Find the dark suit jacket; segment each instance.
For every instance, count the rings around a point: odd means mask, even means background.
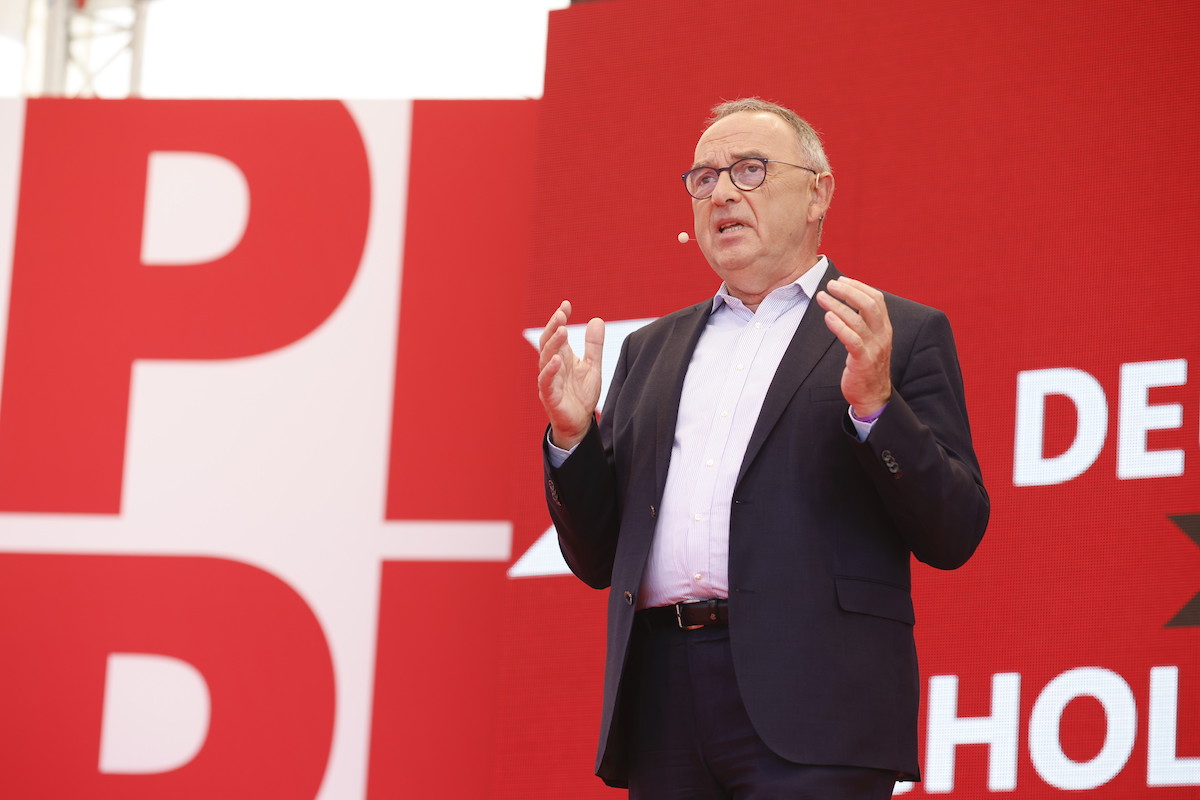
[[[864,444],[855,438],[840,385],[847,352],[826,327],[814,300],[783,357],[753,431],[732,498],[729,551],[729,631],[738,684],[751,720],[763,741],[781,756],[798,763],[879,767],[913,779],[919,774],[916,739],[919,685],[910,584],[910,554],[937,568],[954,569],[970,558],[984,533],[990,506],[972,446],[959,366],[949,323],[942,312],[888,294],[886,301],[894,331],[891,373],[895,393]],[[655,321],[626,338],[600,420],[560,469],[546,465],[546,495],[566,562],[580,579],[598,589],[609,586],[607,660],[597,774],[612,785],[626,786],[625,741],[617,704],[640,587],[665,483],[684,375],[712,306],[710,299]],[[831,264],[820,286],[839,274]]]

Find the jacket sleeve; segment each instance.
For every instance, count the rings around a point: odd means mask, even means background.
[[[585,437],[560,467],[554,468],[549,460],[547,437],[543,435],[544,480],[548,510],[557,531],[561,551],[572,572],[589,586],[600,590],[610,586],[620,524],[620,501],[613,456],[611,413],[624,382],[629,344],[626,338],[605,401],[605,408],[598,422],[594,421]]]
[[[937,568],[953,569],[965,564],[980,543],[990,515],[990,503],[971,441],[962,378],[950,324],[942,312],[932,311],[923,318],[904,353],[893,352],[893,396],[865,442],[857,445],[857,457],[876,488],[900,534],[918,559]]]

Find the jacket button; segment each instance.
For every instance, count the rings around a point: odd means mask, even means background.
[[[627,604],[632,606],[634,601],[633,594],[629,591],[625,591],[623,596]]]
[[[889,472],[892,473],[894,478],[899,478],[903,475],[903,471],[893,455],[889,450],[883,450],[880,455],[881,459],[886,466]]]
[[[650,514],[651,518],[656,518],[657,512],[655,505],[651,505],[649,511],[650,509]]]

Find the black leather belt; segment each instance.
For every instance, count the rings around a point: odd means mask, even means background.
[[[681,602],[673,605],[648,608],[638,611],[636,616],[648,629],[675,628],[689,630],[713,626],[726,626],[728,622],[728,604],[726,599],[711,599],[696,601]]]

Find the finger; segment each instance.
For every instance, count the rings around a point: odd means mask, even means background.
[[[572,309],[570,301],[564,300],[551,316],[546,325],[539,339],[539,349],[544,348],[547,340],[557,329],[566,324],[570,317]]]
[[[826,288],[828,292],[842,302],[854,309],[857,313],[861,313],[871,305],[871,299],[861,288],[850,283],[850,279],[839,278],[828,282]]]
[[[599,368],[602,361],[602,354],[605,335],[605,324],[601,318],[593,318],[588,322],[585,332],[585,338],[584,359]]]
[[[561,388],[556,380],[562,368],[562,358],[550,358],[538,374],[538,384],[539,394],[544,406],[548,409],[558,403],[561,398]]]
[[[859,292],[878,300],[882,300],[883,296],[882,292],[874,287],[862,281],[842,275],[830,281],[829,284],[834,284],[845,289]]]
[[[540,344],[541,346],[538,350],[538,371],[541,372],[550,361],[552,356],[558,352],[558,348],[562,347],[562,341],[560,341],[565,335],[563,327],[558,327],[552,331],[548,328],[542,332]]]
[[[860,341],[871,332],[866,322],[854,307],[825,292],[819,292],[817,296],[818,303],[826,310],[826,323],[837,336],[839,330],[831,324],[830,316],[837,320],[842,327],[855,334]],[[848,344],[844,340],[842,344]]]
[[[569,363],[574,363],[575,359],[574,354],[568,343],[568,332],[566,326],[559,326],[556,330],[552,331],[539,352],[538,370],[544,368],[553,356],[559,355]]]
[[[827,327],[843,345],[852,357],[864,351],[864,341],[862,335],[852,327],[847,322],[837,311],[831,309],[826,311],[824,318]],[[858,315],[848,310],[849,315],[857,319]]]
[[[882,292],[858,280],[842,276],[827,283],[827,290],[833,295],[857,310],[872,329],[877,329],[886,323],[887,317],[886,301]]]
[[[539,370],[543,368],[551,356],[563,349],[567,339],[567,332],[566,325],[569,319],[572,309],[570,301],[564,300],[551,316],[539,339]],[[571,364],[574,360],[574,355],[568,345],[563,357],[570,359]]]

